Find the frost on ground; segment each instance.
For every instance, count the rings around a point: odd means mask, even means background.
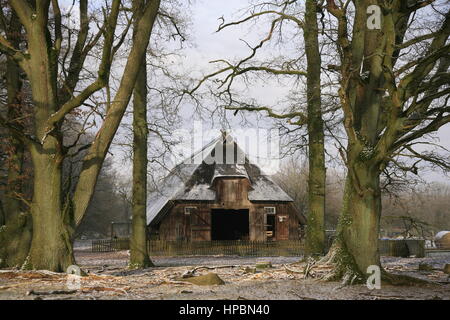
[[[127,269],[128,255],[126,251],[106,253],[92,253],[84,248],[76,252],[76,258],[81,267],[87,272],[87,276],[77,278],[79,286],[74,287],[73,275],[70,282],[68,275],[42,271],[28,272],[9,270],[0,270],[0,299],[243,299],[286,299],[290,300],[343,299],[441,299],[450,300],[450,283],[442,270],[443,265],[450,262],[450,255],[424,258],[397,258],[389,257],[383,258],[383,266],[390,272],[410,275],[435,282],[429,285],[401,286],[382,285],[381,290],[369,290],[363,285],[355,285],[342,288],[338,282],[324,282],[317,279],[321,272],[327,272],[319,267],[310,273],[308,278],[304,278],[304,264],[298,263],[301,258],[291,257],[268,257],[264,258],[219,256],[205,257],[153,257],[156,268],[134,271]],[[214,272],[224,281],[225,285],[199,286],[183,281],[183,276],[190,272],[196,276]],[[263,269],[255,273],[255,264],[262,261],[271,262],[273,268]],[[426,271],[419,271],[419,264],[425,263],[431,267]]]

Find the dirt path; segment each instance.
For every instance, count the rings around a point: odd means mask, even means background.
[[[446,282],[448,277],[440,270],[450,257],[440,257],[416,259],[383,258],[383,265],[388,271],[404,274],[408,274],[439,283],[441,285],[401,286],[383,285],[381,289],[370,291],[364,284],[341,288],[338,282],[324,282],[309,278],[303,280],[302,267],[298,265],[290,265],[300,259],[295,257],[268,257],[264,258],[216,256],[210,257],[154,257],[155,268],[138,271],[131,271],[126,269],[128,257],[127,252],[101,253],[94,253],[84,250],[76,253],[77,262],[88,272],[88,276],[77,278],[79,286],[73,287],[74,282],[68,282],[68,275],[45,272],[36,272],[0,271],[0,299],[170,299],[174,300],[183,299],[276,299],[295,300],[338,299],[441,299],[450,300],[450,284]],[[197,286],[180,280],[187,271],[192,271],[196,265],[208,267],[196,271],[194,275],[203,275],[213,271],[225,281],[225,285],[205,286]],[[257,273],[246,272],[246,267],[253,268],[256,262],[261,260],[270,261],[274,267]],[[419,263],[426,263],[436,270],[418,272]],[[207,269],[215,266],[222,266],[217,269]],[[288,271],[284,266],[288,265]]]

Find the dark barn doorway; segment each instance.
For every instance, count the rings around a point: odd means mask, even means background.
[[[249,209],[238,210],[212,209],[211,214],[211,240],[248,240],[249,236]]]

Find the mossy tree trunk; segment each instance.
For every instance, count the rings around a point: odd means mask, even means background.
[[[348,179],[348,184],[344,201],[344,209],[341,217],[343,226],[341,232],[342,240],[350,255],[353,256],[360,272],[366,273],[368,267],[372,265],[376,265],[380,266],[380,259],[378,249],[379,229],[381,213],[381,193],[379,185],[380,174],[376,168],[371,168],[371,166],[364,163],[356,164],[354,176],[350,175]]]
[[[344,42],[347,36],[346,23],[346,17],[340,16],[339,34],[343,53],[343,69],[341,73],[341,88],[339,93],[344,112],[344,125],[348,138],[347,151],[341,150],[341,154],[346,162],[347,175],[342,208],[336,239],[325,260],[331,260],[336,266],[334,272],[328,276],[334,279],[343,278],[346,282],[363,281],[366,277],[367,266],[380,264],[378,245],[379,222],[381,214],[381,207],[380,176],[384,158],[381,150],[376,149],[382,110],[382,91],[376,89],[383,86],[384,81],[382,52],[385,41],[380,30],[367,30],[367,6],[378,1],[363,1],[357,6],[355,16],[352,47]],[[361,70],[357,74],[353,70]]]
[[[379,184],[380,174],[379,170],[368,162],[358,158],[351,160],[348,171],[344,191],[342,212],[340,217],[335,240],[324,262],[331,262],[335,264],[335,268],[331,274],[326,277],[334,280],[343,279],[347,282],[362,282],[366,277],[367,268],[372,265],[380,266],[380,259],[378,247],[380,216],[381,218],[381,192]]]
[[[24,143],[16,136],[14,131],[10,130],[8,140],[6,147],[8,152],[7,164],[8,168],[7,173],[7,182],[5,189],[3,201],[0,204],[3,215],[3,221],[0,222],[0,226],[5,225],[0,232],[0,267],[20,267],[27,256],[29,251],[31,240],[31,217],[25,203],[21,198],[25,198],[22,193],[22,185],[24,181],[23,169],[25,152]],[[7,111],[8,122],[12,124],[17,128],[24,129],[23,121],[18,120],[24,118],[23,99],[24,95],[21,76],[22,74],[18,65],[11,57],[7,57],[6,63]],[[22,26],[16,15],[12,11],[7,34],[8,39],[14,48],[18,49],[21,41],[20,36],[22,33]]]
[[[67,267],[75,263],[72,247],[72,241],[73,227],[70,221],[70,204],[62,193],[61,183],[62,171],[62,157],[54,158],[55,153],[47,154],[43,150],[32,152],[32,156],[35,174],[34,175],[34,186],[33,199],[31,207],[31,211],[33,219],[33,232],[32,243],[29,256],[26,267],[34,269],[46,269],[59,272],[65,272]],[[46,145],[51,148],[58,142],[51,142],[52,138],[48,138]]]
[[[378,247],[381,207],[380,175],[389,163],[402,152],[411,152],[426,161],[435,161],[413,151],[414,141],[425,134],[435,131],[450,121],[450,117],[444,106],[435,105],[431,110],[432,101],[448,95],[448,91],[442,89],[445,84],[444,78],[448,75],[449,59],[445,56],[448,49],[442,49],[450,34],[450,10],[446,12],[443,23],[434,33],[423,59],[418,56],[407,62],[415,67],[398,73],[394,72],[401,48],[408,50],[410,45],[422,41],[420,36],[404,44],[404,36],[407,31],[410,14],[430,4],[426,3],[411,5],[400,1],[387,3],[383,1],[369,0],[355,2],[355,16],[352,23],[352,34],[349,33],[348,7],[340,7],[332,0],[328,0],[327,9],[338,21],[338,37],[337,44],[341,62],[339,67],[340,77],[339,96],[344,115],[344,126],[348,140],[347,148],[340,151],[347,168],[347,174],[342,213],[340,218],[336,240],[324,261],[333,262],[337,268],[328,277],[334,279],[343,278],[347,281],[364,280],[367,276],[367,267],[371,265],[381,266]],[[367,9],[369,5],[377,5],[380,9],[380,27],[369,28]],[[427,81],[430,76],[434,81]]]
[[[144,56],[142,60],[141,65],[134,89],[133,106],[133,176],[132,199],[132,232],[130,240],[130,268],[146,268],[153,265],[149,257],[147,247],[147,228],[146,219],[147,197],[147,166],[148,162],[147,157],[148,130],[147,123],[147,74],[146,57]],[[139,1],[136,1],[135,6],[139,6]]]
[[[308,207],[306,237],[306,244],[307,254],[313,255],[318,254],[323,254],[325,250],[325,227],[324,223],[325,207],[325,192],[326,174],[324,152],[324,128],[322,116],[321,95],[321,61],[318,38],[317,9],[317,0],[307,0],[306,5],[304,34],[305,46],[305,50],[307,58],[307,106],[309,150],[308,148],[309,165],[308,186]]]
[[[6,222],[4,226],[0,226],[0,268],[21,268],[29,253],[30,245],[31,244],[32,230],[31,217],[29,213],[25,212],[20,212],[15,215]]]

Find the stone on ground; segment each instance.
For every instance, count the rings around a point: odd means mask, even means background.
[[[193,277],[187,278],[183,278],[182,281],[190,282],[190,283],[201,286],[218,285],[223,285],[226,283],[215,273],[208,273],[208,274],[200,276]]]

